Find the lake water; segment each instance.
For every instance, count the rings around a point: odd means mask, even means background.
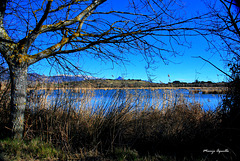
[[[90,90],[78,90],[68,89],[66,90],[56,90],[50,91],[40,90],[37,92],[42,94],[46,100],[47,104],[45,105],[49,106],[53,105],[58,106],[66,106],[66,109],[70,105],[76,109],[85,108],[92,108],[96,109],[102,107],[129,105],[139,108],[151,107],[154,108],[163,108],[170,107],[179,103],[180,102],[197,103],[201,104],[203,109],[208,110],[214,110],[220,104],[222,99],[225,96],[222,94],[205,94],[199,93],[193,94],[186,89],[173,89],[169,90],[157,89],[153,90],[149,89],[112,89],[106,90],[102,89]]]

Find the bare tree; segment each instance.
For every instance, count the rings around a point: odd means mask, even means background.
[[[9,67],[11,80],[11,126],[14,138],[22,139],[24,125],[24,114],[26,102],[27,76],[27,71],[29,66],[43,59],[50,59],[61,64],[62,61],[66,62],[77,68],[68,58],[87,53],[95,58],[116,62],[125,60],[127,54],[142,54],[145,59],[150,62],[157,56],[164,59],[162,52],[175,53],[174,48],[170,46],[173,43],[180,44],[179,37],[186,36],[185,30],[192,30],[182,25],[193,20],[192,19],[184,20],[180,19],[176,11],[179,9],[176,2],[171,0],[167,1],[157,0],[129,0],[129,7],[124,11],[116,11],[106,7],[109,0],[18,0],[14,1],[6,0],[1,0],[0,5],[0,51],[1,55],[6,61]],[[167,43],[163,40],[167,37]]]

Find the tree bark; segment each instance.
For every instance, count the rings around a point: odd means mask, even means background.
[[[27,85],[27,66],[11,66],[10,68],[11,88],[11,122],[10,122],[12,130],[12,137],[15,139],[22,139],[23,135],[24,127],[24,114],[26,105]]]

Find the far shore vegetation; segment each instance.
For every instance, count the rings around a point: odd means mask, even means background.
[[[224,82],[212,83],[214,82],[208,81],[207,82],[201,81],[197,81],[190,83],[175,81],[167,83],[155,83],[153,82],[135,79],[120,80],[108,79],[89,79],[91,80],[78,81],[64,82],[60,82],[38,83],[38,87],[39,86],[43,85],[41,86],[45,87],[53,85],[63,86],[67,86],[75,88],[123,88],[148,88],[153,87],[151,88],[158,87],[226,87],[226,83]],[[29,87],[31,87],[31,84],[29,84]]]
[[[60,82],[34,82],[32,81],[28,83],[28,88],[29,90],[34,89],[44,89],[49,90],[57,88],[86,89],[185,89],[190,90],[191,93],[197,93],[201,92],[205,94],[222,94],[226,93],[227,89],[227,84],[226,82],[222,82],[214,83],[210,81],[200,81],[196,80],[195,82],[189,83],[177,81],[175,81],[167,83],[156,83],[142,80],[134,79],[121,80],[107,79],[93,79],[91,80],[78,81]]]
[[[82,88],[101,89],[105,89],[103,88],[112,89],[128,89],[126,88],[135,89],[153,88],[168,89],[174,88],[191,89],[215,89],[220,90],[220,89],[224,90],[227,86],[227,82],[219,82],[215,83],[210,81],[200,81],[196,80],[195,82],[189,83],[184,82],[176,81],[165,83],[158,83],[136,79],[119,80],[111,79],[85,79],[87,80],[79,81],[58,81],[60,82],[54,81],[50,82],[46,81],[28,81],[28,87],[29,89],[40,88],[57,88],[55,87],[64,88]],[[2,85],[7,84],[2,82]]]

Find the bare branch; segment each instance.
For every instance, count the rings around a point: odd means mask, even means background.
[[[106,1],[107,0],[99,0],[95,1],[85,9],[78,15],[74,18],[70,20],[62,21],[59,22],[55,24],[50,25],[46,25],[42,26],[41,30],[39,31],[42,33],[51,31],[55,31],[63,27],[71,25],[77,22],[80,22],[82,18],[86,17],[84,16],[89,16],[94,10],[95,9],[100,5]]]
[[[19,41],[19,48],[24,48],[24,50],[28,50],[28,49],[30,46],[34,41],[40,33],[39,32],[45,20],[46,20],[50,10],[51,6],[53,0],[48,0],[47,6],[46,7],[46,11],[45,9],[44,14],[40,20],[37,24],[35,28],[28,36],[23,39]]]
[[[225,4],[223,0],[220,0],[227,10],[228,12],[228,16],[229,16],[231,20],[231,24],[234,26],[235,30],[240,38],[240,32],[235,20],[233,17],[232,13],[231,12],[231,6],[233,2],[234,1],[231,1],[229,7],[226,5],[226,2]]]
[[[199,58],[205,61],[211,65],[218,70],[233,80],[234,80],[234,78],[219,68],[215,65],[209,61],[205,59],[200,56],[196,56],[198,57],[192,57],[195,58]]]

